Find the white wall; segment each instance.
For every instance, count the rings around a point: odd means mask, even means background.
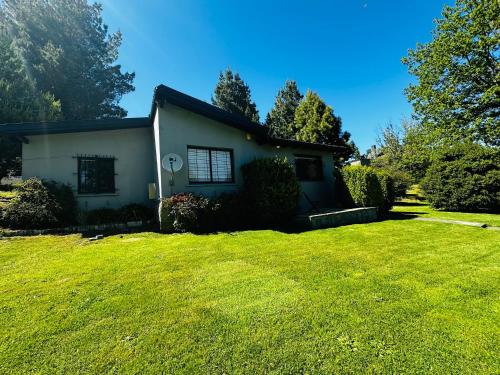
[[[29,144],[23,144],[22,159],[23,179],[35,176],[44,179],[48,179],[70,184],[73,188],[81,209],[88,210],[103,207],[117,208],[130,203],[149,204],[147,183],[154,182],[155,172],[154,148],[152,128],[140,128],[104,131],[28,136]],[[77,155],[107,155],[115,157],[115,185],[117,190],[115,194],[78,195],[77,190]]]
[[[158,169],[159,177],[162,187],[161,192],[162,196],[168,196],[172,193],[190,192],[207,196],[214,196],[224,192],[234,191],[242,186],[241,166],[257,158],[277,156],[286,156],[293,165],[294,159],[294,154],[318,155],[322,157],[324,171],[324,181],[318,182],[301,182],[302,190],[312,199],[325,207],[333,205],[334,180],[333,171],[333,155],[329,152],[305,149],[279,148],[269,145],[258,145],[254,138],[248,140],[245,132],[193,113],[176,106],[167,103],[162,108],[158,108],[155,124],[158,128],[157,137],[159,133],[159,149],[161,157],[172,152],[180,155],[184,161],[184,167],[175,176],[174,186],[170,186],[170,177],[168,173],[160,168]],[[235,170],[235,184],[189,184],[187,164],[187,145],[194,146],[218,147],[233,149]],[[311,207],[302,195],[300,204],[302,209],[307,209]]]

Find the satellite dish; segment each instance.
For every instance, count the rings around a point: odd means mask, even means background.
[[[183,161],[181,157],[177,154],[173,153],[169,153],[162,158],[161,164],[163,169],[171,173],[175,173],[181,170],[181,169],[183,165]]]

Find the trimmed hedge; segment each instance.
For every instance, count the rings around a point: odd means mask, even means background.
[[[243,176],[244,186],[244,190],[250,205],[250,214],[252,218],[258,226],[269,227],[275,227],[287,223],[293,216],[296,213],[301,191],[294,169],[286,158],[267,158],[263,159],[257,159],[241,167]]]
[[[378,172],[373,168],[365,166],[347,166],[342,169],[341,174],[337,174],[337,181],[336,185],[337,191],[337,199],[340,204],[345,207],[377,207],[382,211],[389,211],[395,201],[394,180],[387,172]]]
[[[381,187],[384,200],[383,206],[381,207],[383,211],[389,211],[392,207],[396,198],[394,178],[388,172],[384,171],[375,171]]]
[[[476,144],[469,143],[458,145],[441,150],[428,169],[422,184],[425,197],[433,208],[455,211],[472,211],[485,210],[495,212],[500,211],[500,149],[486,147]]]

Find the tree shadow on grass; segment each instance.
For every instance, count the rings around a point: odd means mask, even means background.
[[[410,206],[408,207],[415,206],[426,206],[426,204],[425,203],[414,201],[416,202],[405,202],[399,201],[394,204],[394,205],[401,206]]]
[[[422,215],[426,215],[428,213],[422,212],[402,211],[404,212],[390,212],[386,214],[382,217],[381,216],[380,221],[389,220],[408,220],[413,219]]]

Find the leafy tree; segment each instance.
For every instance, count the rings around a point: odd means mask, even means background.
[[[60,102],[63,115],[65,119],[87,119],[126,116],[126,111],[117,104],[124,94],[134,90],[133,84],[134,73],[121,73],[121,66],[115,63],[118,57],[118,49],[121,43],[121,33],[108,34],[108,27],[104,24],[101,15],[103,7],[99,4],[88,4],[86,0],[59,0],[43,1],[21,0],[4,0],[0,5],[0,26],[7,29],[34,79],[38,90],[51,93]]]
[[[255,104],[252,100],[249,86],[242,80],[238,73],[233,74],[230,68],[227,68],[226,71],[220,73],[212,98],[212,104],[229,112],[243,116],[254,122],[259,122],[259,114]]]
[[[342,160],[348,160],[354,152],[352,140],[350,142],[350,133],[342,130],[342,125],[341,118],[335,115],[332,108],[325,103],[316,93],[308,90],[305,97],[296,109],[294,121],[289,130],[294,135],[296,140],[308,142],[342,146],[345,147],[344,151],[339,151]]]
[[[34,83],[27,74],[20,57],[5,34],[0,31],[0,83],[0,123],[51,120],[57,119],[60,115],[60,107],[59,102],[55,100],[53,96],[47,93],[42,93],[37,90]],[[11,174],[19,174],[20,168],[21,145],[19,141],[10,137],[0,136],[0,180],[5,177]]]
[[[381,130],[377,140],[379,146],[375,154],[375,158],[371,159],[371,165],[379,169],[384,169],[388,171],[394,176],[398,176],[397,180],[401,182],[401,186],[407,185],[411,182],[417,183],[422,179],[428,167],[431,156],[433,152],[433,148],[427,143],[421,126],[415,122],[403,119],[400,125],[391,123]]]
[[[432,41],[426,44],[420,44],[403,59],[403,63],[407,65],[410,73],[416,76],[418,83],[410,85],[405,92],[412,103],[418,119],[434,142],[441,143],[448,140],[452,142],[465,139],[482,142],[487,145],[500,145],[500,62],[500,2],[496,0],[457,0],[454,7],[446,6],[443,11],[443,18],[436,20],[436,27],[433,33]]]
[[[299,90],[295,81],[287,80],[283,88],[279,90],[275,100],[274,106],[267,116],[265,124],[268,128],[269,134],[275,137],[289,139],[294,138],[294,135],[291,131],[295,116],[295,112],[303,97]]]

